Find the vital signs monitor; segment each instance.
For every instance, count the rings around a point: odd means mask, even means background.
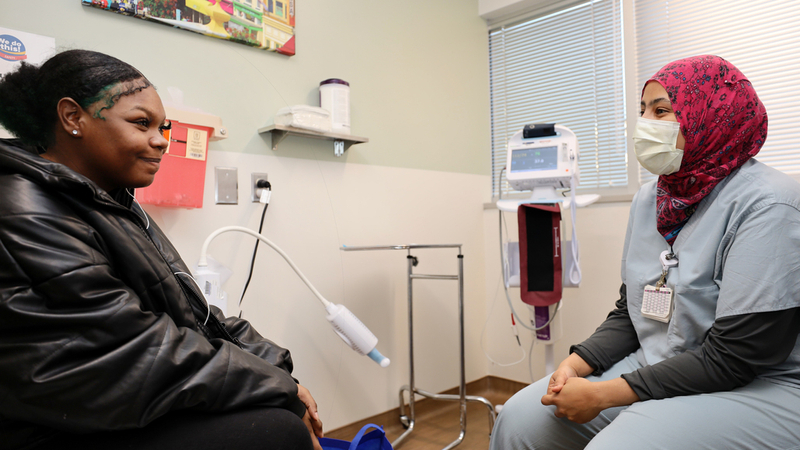
[[[497,205],[501,211],[515,212],[521,203],[555,203],[565,201],[570,204],[574,199],[578,206],[585,206],[597,200],[599,195],[582,195],[576,196],[574,192],[567,198],[557,193],[555,189],[570,189],[578,183],[579,176],[578,157],[579,153],[577,137],[569,128],[553,123],[545,124],[529,124],[512,136],[507,144],[507,160],[505,172],[506,178],[511,187],[518,191],[531,191],[531,198],[523,199],[516,198],[498,200]]]
[[[576,135],[568,128],[554,124],[531,124],[525,126],[523,130],[515,133],[509,141],[506,174],[507,180],[514,189],[519,191],[532,190],[538,187],[569,188],[573,177],[578,178],[578,145]]]

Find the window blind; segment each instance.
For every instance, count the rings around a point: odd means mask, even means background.
[[[797,48],[800,43],[800,2],[793,1],[739,0],[635,0],[635,11],[637,59],[636,76],[640,86],[664,65],[677,59],[703,54],[714,54],[728,60],[743,72],[752,83],[768,114],[768,137],[756,159],[800,179],[800,128],[796,125],[800,112],[800,90],[797,85],[800,78],[800,60]],[[656,178],[642,168],[639,176],[642,182]]]
[[[627,149],[625,139],[625,109],[622,42],[622,18],[619,0],[595,0],[581,3],[554,13],[490,30],[489,38],[492,163],[492,196],[514,192],[502,177],[502,185],[498,188],[501,172],[506,164],[506,145],[510,137],[528,123],[557,123],[567,127],[577,134],[579,146],[580,190],[627,185]]]

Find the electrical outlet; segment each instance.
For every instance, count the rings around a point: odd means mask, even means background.
[[[257,182],[260,180],[268,180],[266,173],[251,173],[251,198],[252,202],[259,202],[263,189],[257,187]]]
[[[215,187],[215,196],[216,204],[238,204],[238,169],[229,167],[215,167],[216,182]]]

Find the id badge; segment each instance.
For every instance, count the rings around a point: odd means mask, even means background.
[[[670,321],[673,308],[672,302],[673,296],[673,291],[665,285],[659,288],[651,285],[647,285],[644,290],[641,312],[644,317],[666,323]]]

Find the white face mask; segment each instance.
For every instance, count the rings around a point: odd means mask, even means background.
[[[635,154],[640,164],[651,173],[658,175],[666,175],[674,173],[679,170],[684,151],[676,148],[677,139],[681,125],[677,122],[647,119],[639,117],[633,136]]]

